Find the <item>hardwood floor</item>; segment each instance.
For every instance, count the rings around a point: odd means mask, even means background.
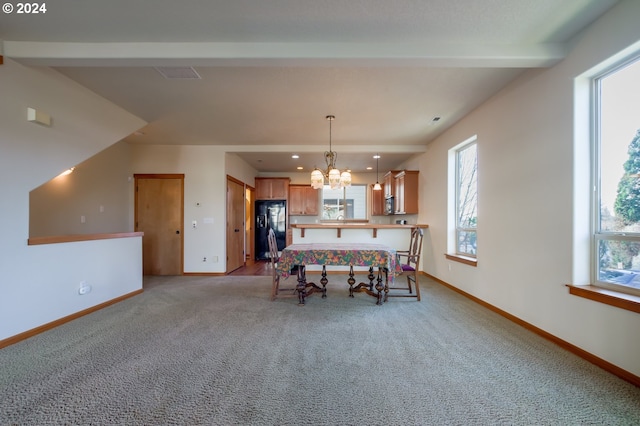
[[[271,265],[270,261],[263,261],[247,260],[245,266],[237,269],[228,275],[243,276],[270,276],[272,272],[271,271]]]

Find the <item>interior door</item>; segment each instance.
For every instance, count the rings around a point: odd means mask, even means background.
[[[227,242],[226,247],[227,257],[226,272],[229,273],[245,265],[245,251],[244,247],[245,233],[245,185],[229,176],[227,178],[227,225],[226,236]]]
[[[183,271],[183,203],[184,174],[168,175],[157,174],[159,175],[135,175],[135,231],[144,232],[143,241],[143,274],[148,275],[181,275]]]
[[[245,259],[255,259],[255,231],[253,218],[255,217],[255,192],[254,188],[248,186],[246,187],[245,206]]]

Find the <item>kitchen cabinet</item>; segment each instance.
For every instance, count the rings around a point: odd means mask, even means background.
[[[309,185],[289,185],[289,215],[310,215],[317,216],[318,214],[319,198],[318,190],[313,188]]]
[[[255,194],[256,200],[288,200],[289,190],[290,178],[271,178],[255,177]]]
[[[419,171],[402,171],[394,175],[395,184],[394,187],[394,214],[418,214],[418,181]]]
[[[385,174],[383,179],[384,185],[383,189],[384,191],[384,197],[386,198],[390,198],[394,196],[395,194],[395,182],[394,177],[397,172],[398,174],[398,171],[390,171]]]
[[[372,200],[371,211],[371,216],[381,215],[385,215],[385,191],[386,185],[382,184],[383,188],[382,190],[373,190],[373,185],[371,185]]]

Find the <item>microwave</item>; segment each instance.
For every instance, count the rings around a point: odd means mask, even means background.
[[[394,214],[394,199],[393,197],[389,197],[385,199],[385,208],[384,213],[388,215]]]

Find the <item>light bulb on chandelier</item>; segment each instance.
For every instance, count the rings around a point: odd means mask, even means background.
[[[329,115],[325,117],[329,121],[330,129],[330,136],[329,140],[330,144],[329,151],[324,152],[325,161],[327,166],[326,170],[314,169],[311,174],[311,186],[315,189],[319,189],[323,188],[325,179],[326,177],[331,189],[334,189],[351,186],[351,174],[348,170],[341,173],[336,167],[337,153],[332,150],[332,121],[335,120],[335,116]]]

